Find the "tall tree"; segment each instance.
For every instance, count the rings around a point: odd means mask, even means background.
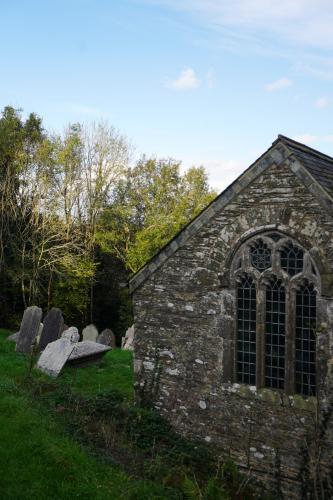
[[[117,130],[106,123],[100,123],[85,128],[83,132],[83,141],[84,145],[83,162],[84,182],[85,182],[83,203],[85,212],[85,219],[86,235],[85,242],[88,254],[92,262],[95,264],[95,258],[97,227],[98,219],[105,208],[112,200],[117,186],[125,174],[129,159],[130,146],[125,137],[120,134]],[[92,277],[90,289],[90,320],[93,321],[93,306],[94,302],[93,298],[94,282]]]
[[[129,271],[135,272],[180,230],[187,223],[202,210],[217,194],[208,187],[207,176],[203,167],[192,167],[182,175],[180,163],[171,160],[167,161],[142,158],[134,168],[127,169],[126,179],[120,181],[113,201],[103,213],[99,220],[98,241],[104,251],[110,252],[123,262]]]
[[[120,333],[131,320],[131,306],[125,284],[129,273],[138,269],[210,201],[215,194],[210,191],[204,169],[194,167],[183,174],[179,162],[143,158],[132,168],[128,167],[131,148],[126,138],[105,122],[86,127],[79,124],[69,125],[61,136],[48,134],[43,128],[41,119],[32,113],[24,121],[20,111],[7,106],[0,115],[0,311],[3,325],[13,326],[12,318],[29,304],[37,303],[45,309],[55,305],[62,308],[68,320],[80,324],[93,319],[103,327],[112,324]]]

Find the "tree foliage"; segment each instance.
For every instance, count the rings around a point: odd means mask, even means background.
[[[172,160],[167,161],[142,158],[134,167],[127,170],[126,178],[119,182],[113,203],[105,208],[99,222],[99,229],[97,237],[98,242],[104,251],[112,253],[121,260],[129,271],[135,272],[142,266],[213,199],[217,195],[209,190],[207,176],[203,167],[192,167],[182,175],[180,163]]]
[[[45,310],[54,305],[63,308],[67,321],[81,325],[87,321],[95,321],[100,327],[113,326],[122,331],[131,321],[130,301],[124,285],[131,273],[137,270],[208,204],[215,195],[209,188],[205,171],[202,166],[182,172],[180,163],[172,160],[166,161],[143,157],[133,166],[129,166],[131,147],[127,139],[114,128],[103,122],[89,126],[78,124],[69,125],[62,135],[51,135],[43,128],[41,119],[33,112],[24,120],[20,111],[6,106],[0,116],[0,311],[3,325],[11,327],[20,316],[24,307],[39,303]]]

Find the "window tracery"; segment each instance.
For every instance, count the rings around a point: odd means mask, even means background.
[[[316,340],[315,336],[316,322],[316,290],[319,286],[318,274],[309,254],[293,239],[277,232],[270,232],[250,239],[243,244],[234,256],[233,270],[236,288],[236,303],[237,311],[235,367],[237,382],[282,390],[290,394],[295,392],[305,396],[316,395]]]
[[[290,243],[285,247],[280,250],[281,268],[287,272],[289,276],[293,276],[303,271],[303,260],[304,254],[302,249]]]
[[[262,271],[270,267],[271,267],[271,251],[263,241],[260,239],[254,242],[253,247],[251,247],[250,252],[251,263],[257,270]]]

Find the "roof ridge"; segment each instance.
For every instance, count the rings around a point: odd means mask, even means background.
[[[280,140],[285,143],[289,144],[294,145],[299,149],[309,153],[320,158],[322,158],[328,160],[333,163],[333,157],[330,156],[315,149],[295,140],[281,134],[279,134],[278,137],[274,143]]]

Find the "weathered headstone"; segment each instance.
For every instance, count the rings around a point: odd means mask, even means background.
[[[116,346],[116,340],[115,335],[112,331],[111,329],[104,329],[98,336],[96,342],[103,345],[110,346],[113,348],[117,347]]]
[[[60,337],[63,330],[64,319],[63,318],[62,313],[60,309],[54,307],[48,312],[44,318],[43,323],[44,327],[41,336],[39,344],[39,347],[42,351],[47,345],[47,344],[56,340]]]
[[[39,332],[40,325],[42,317],[42,311],[40,307],[34,306],[29,306],[24,312],[20,328],[20,334],[17,341],[16,347],[16,351],[24,353],[30,353],[32,350],[34,342]]]
[[[97,342],[96,341],[98,335],[98,331],[95,325],[91,324],[90,324],[83,329],[82,334],[82,340],[84,341],[88,340],[93,342]]]
[[[69,327],[71,328],[67,328],[62,334],[60,337],[69,339],[72,343],[76,343],[79,342],[80,338],[80,336],[77,328],[75,327]]]
[[[68,365],[84,365],[98,360],[108,352],[112,348],[92,341],[83,341],[78,343],[74,344],[74,348],[68,360]]]
[[[75,344],[71,342],[69,338],[61,338],[57,340],[48,344],[42,353],[39,359],[37,364],[37,368],[52,377],[57,377],[60,373],[63,367],[67,361],[74,348]]]
[[[129,328],[128,328],[125,334],[125,336],[122,340],[122,349],[129,350],[133,351],[134,347],[133,345],[134,337],[134,325],[133,325]]]

